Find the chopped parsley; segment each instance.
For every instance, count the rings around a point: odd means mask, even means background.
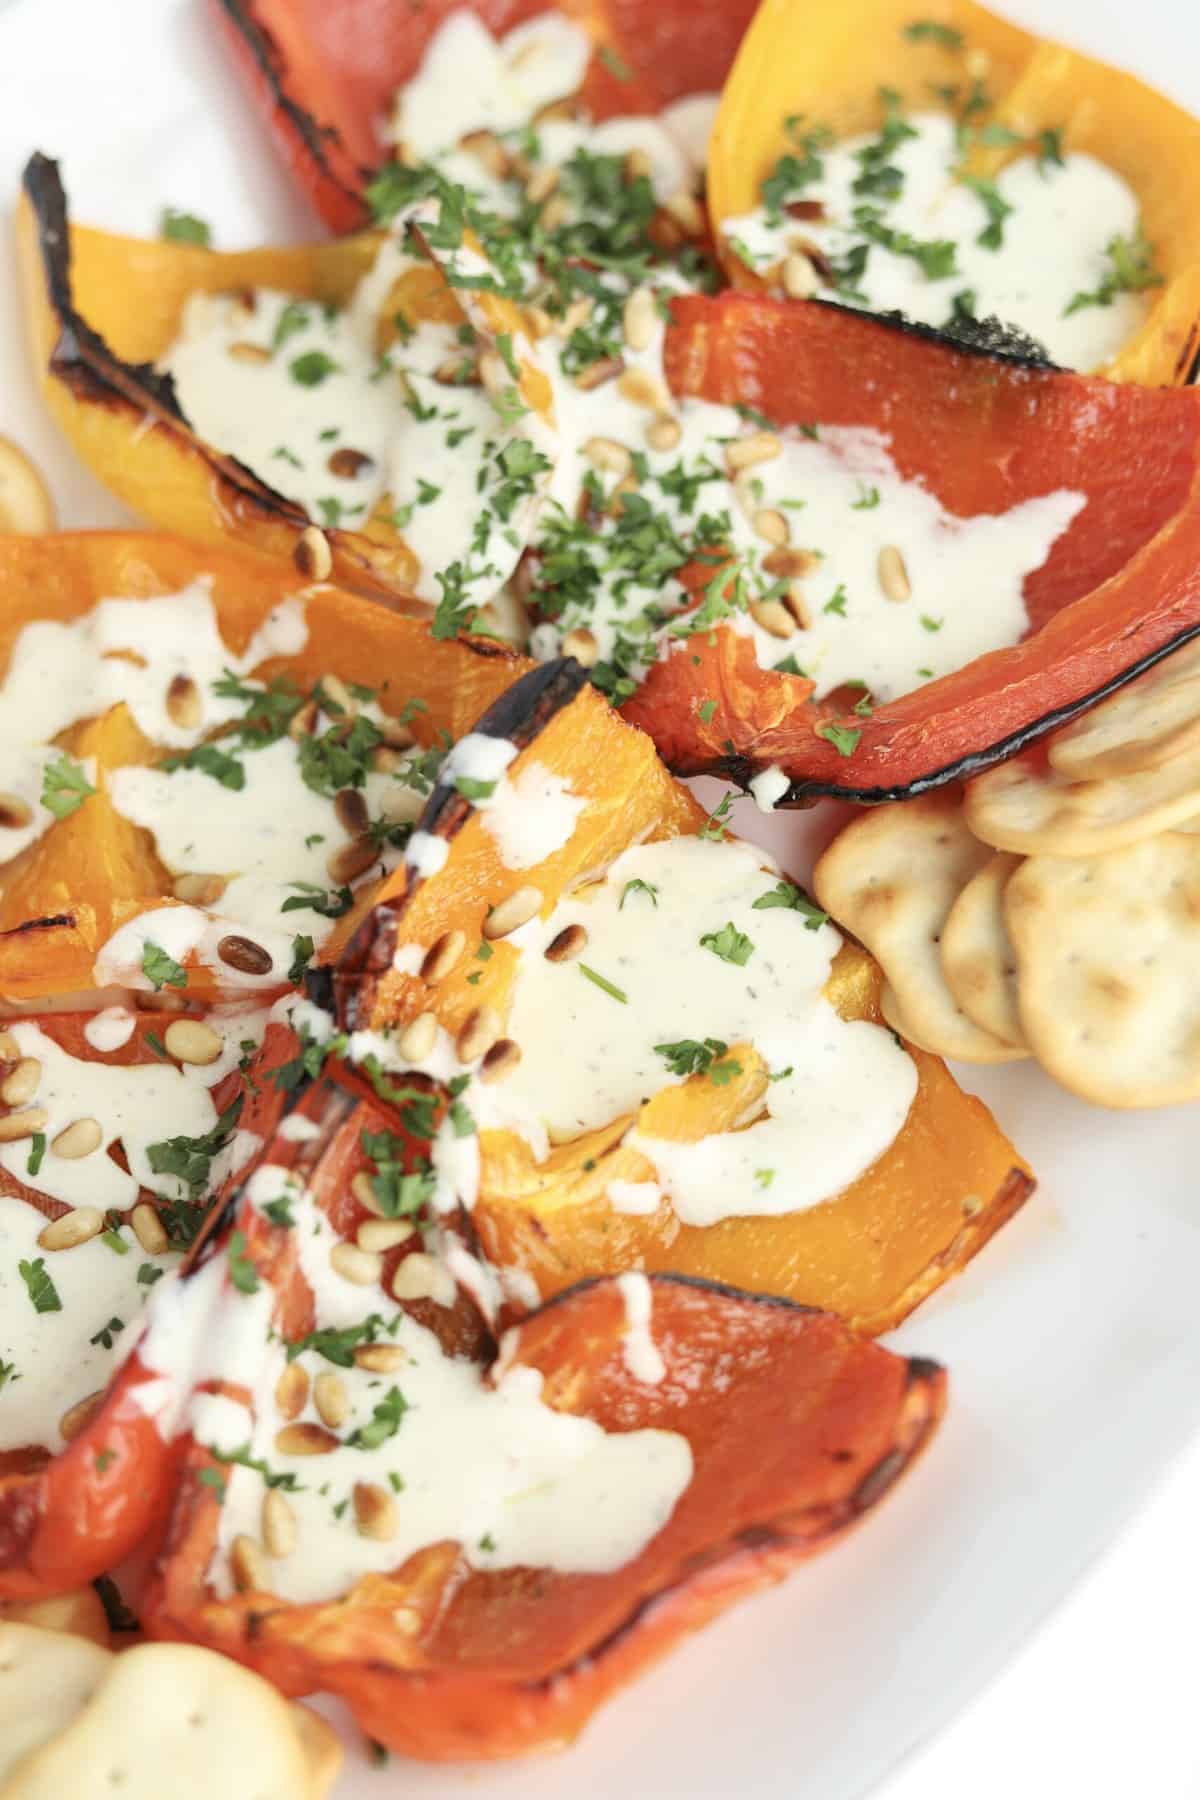
[[[1064,310],[1064,317],[1090,306],[1110,306],[1119,293],[1135,293],[1163,284],[1164,276],[1153,268],[1153,248],[1140,233],[1132,239],[1117,235],[1110,240],[1104,251],[1111,266],[1095,290],[1088,292],[1076,292]]]
[[[798,886],[785,879],[779,881],[775,887],[757,898],[752,904],[752,910],[768,910],[778,908],[786,908],[803,914],[806,930],[817,930],[828,921],[829,915],[814,904]]]
[[[147,939],[143,948],[142,969],[155,991],[159,991],[166,985],[176,988],[187,987],[187,971],[160,946]]]
[[[292,359],[288,366],[291,377],[301,386],[312,388],[322,384],[331,374],[338,372],[339,366],[326,352],[319,350],[309,350]]]
[[[163,209],[160,216],[159,233],[161,239],[208,249],[212,244],[211,226],[199,216],[167,206]]]
[[[44,1258],[39,1257],[31,1261],[21,1260],[18,1264],[18,1271],[24,1283],[35,1312],[39,1314],[62,1311],[62,1303],[54,1283],[45,1268]]]
[[[644,893],[656,909],[658,905],[659,888],[655,884],[647,882],[640,878],[633,878],[624,885],[619,903],[618,910],[623,910],[627,899],[633,894]]]
[[[581,962],[577,962],[575,966],[582,975],[597,987],[622,1004],[628,1004],[628,995],[618,987],[589,966]]]
[[[163,759],[159,767],[169,773],[184,768],[200,770],[231,791],[242,791],[245,786],[245,770],[243,764],[234,756],[211,743],[203,743],[185,752],[171,755]]]
[[[654,1045],[655,1053],[663,1057],[673,1074],[684,1077],[706,1073],[715,1085],[726,1085],[742,1072],[742,1065],[734,1059],[722,1060],[727,1058],[728,1044],[716,1038],[707,1038],[703,1041],[687,1040]]]
[[[314,953],[314,940],[308,935],[295,935],[292,940],[292,960],[288,972],[288,980],[296,985],[301,981]]]
[[[609,72],[620,82],[630,82],[633,78],[633,73],[628,64],[609,45],[602,45],[598,51],[598,59]]]
[[[718,806],[709,816],[706,822],[700,829],[699,836],[707,840],[721,841],[726,837],[729,818],[732,810],[732,795],[726,794]]]
[[[209,1133],[195,1137],[178,1136],[147,1146],[147,1159],[153,1173],[175,1176],[188,1190],[189,1197],[193,1203],[202,1195],[209,1181],[213,1159],[226,1144],[235,1130],[243,1105],[243,1097],[239,1094],[220,1115]],[[176,1237],[169,1219],[163,1219],[171,1236]]]
[[[430,1166],[423,1160],[417,1168],[411,1168],[411,1150],[405,1138],[387,1131],[372,1133],[364,1130],[360,1135],[360,1144],[364,1154],[374,1166],[376,1172],[370,1177],[372,1190],[384,1216],[388,1218],[412,1217],[420,1213],[432,1197],[436,1181]]]
[[[851,503],[852,510],[870,510],[879,506],[881,499],[879,487],[865,484],[860,480],[858,484],[859,497]]]
[[[755,947],[752,940],[740,931],[729,921],[718,930],[701,935],[699,943],[723,961],[738,966],[745,966],[753,956]]]
[[[230,1237],[227,1259],[229,1273],[232,1284],[240,1292],[249,1296],[257,1292],[259,1283],[257,1271],[253,1262],[246,1253],[247,1241],[243,1231],[235,1230]]]
[[[112,1350],[115,1339],[124,1328],[124,1321],[116,1316],[112,1316],[89,1340],[90,1345],[99,1346],[107,1350]]]
[[[388,1391],[384,1399],[374,1407],[372,1420],[354,1431],[346,1441],[349,1447],[375,1450],[397,1433],[408,1406],[399,1388],[393,1385]]]
[[[959,30],[938,21],[928,20],[915,20],[903,27],[903,36],[913,42],[929,42],[949,51],[960,51],[964,44],[963,34]]]
[[[400,1314],[389,1327],[381,1315],[372,1312],[363,1322],[341,1328],[318,1328],[299,1339],[287,1342],[286,1353],[289,1363],[308,1350],[318,1354],[337,1367],[350,1368],[354,1366],[354,1349],[362,1343],[376,1343],[380,1335],[394,1330],[399,1322]]]
[[[30,1150],[26,1165],[26,1172],[31,1177],[35,1177],[39,1172],[45,1153],[47,1141],[45,1133],[37,1132],[32,1135]]]
[[[148,1287],[152,1286],[165,1274],[162,1268],[148,1262],[143,1262],[139,1267],[136,1278],[139,1285]]]
[[[862,730],[842,727],[835,724],[826,722],[816,727],[816,734],[830,742],[842,757],[850,757],[857,747],[862,735]]]
[[[975,194],[983,206],[988,218],[988,223],[978,235],[977,241],[981,246],[995,250],[1002,246],[1004,223],[1014,210],[1013,206],[1005,200],[995,183],[991,180],[972,176],[963,176],[963,184]]]
[[[62,754],[44,767],[41,803],[57,819],[61,820],[71,815],[98,791],[88,782],[79,764],[66,754]]]

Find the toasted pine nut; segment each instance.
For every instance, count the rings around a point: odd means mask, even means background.
[[[272,361],[272,351],[268,348],[243,339],[228,344],[227,352],[231,359],[247,364],[262,365]]]
[[[354,479],[374,468],[373,458],[361,451],[347,446],[340,446],[328,456],[327,467],[330,473],[342,479]]]
[[[397,1510],[392,1495],[378,1483],[355,1483],[353,1491],[353,1505],[359,1533],[369,1538],[386,1541],[394,1536],[398,1528]]]
[[[288,726],[288,735],[296,741],[315,732],[317,724],[319,708],[317,702],[311,698],[301,706],[293,716]]]
[[[230,1545],[230,1569],[235,1589],[239,1592],[269,1592],[269,1575],[263,1549],[254,1538],[246,1534],[237,1534]]]
[[[285,1419],[292,1420],[297,1419],[307,1403],[310,1385],[310,1378],[305,1368],[297,1362],[287,1364],[278,1377],[274,1396],[277,1409]]]
[[[290,1505],[278,1488],[267,1488],[263,1498],[261,1520],[261,1527],[264,1544],[270,1556],[277,1559],[284,1558],[292,1554],[296,1546],[297,1532],[295,1516]]]
[[[432,1051],[436,1042],[438,1025],[436,1017],[432,1012],[424,1012],[411,1020],[400,1036],[398,1046],[402,1057],[407,1061],[417,1063],[424,1061]]]
[[[140,1245],[148,1255],[162,1255],[169,1247],[169,1237],[155,1208],[147,1202],[139,1202],[133,1209],[130,1222]]]
[[[880,585],[886,597],[893,602],[906,602],[911,598],[912,590],[903,556],[896,546],[886,545],[879,551],[877,568]]]
[[[453,930],[443,934],[429,947],[421,966],[420,977],[428,985],[436,985],[445,980],[459,961],[466,947],[466,936],[459,930]]]
[[[461,1063],[471,1063],[485,1055],[499,1037],[502,1029],[502,1022],[498,1014],[489,1006],[481,1005],[473,1010],[465,1021],[456,1038],[456,1053]]]
[[[489,349],[480,356],[478,366],[482,384],[489,394],[495,396],[513,385],[513,379],[504,361],[498,353]]]
[[[90,1155],[99,1147],[103,1139],[102,1127],[95,1118],[87,1117],[75,1121],[60,1132],[52,1139],[51,1148],[56,1156],[69,1160],[78,1160]]]
[[[781,602],[792,615],[798,628],[807,630],[811,628],[813,622],[812,615],[807,599],[799,583],[794,581],[789,584],[786,594],[782,598]]]
[[[579,924],[571,924],[558,933],[547,947],[544,953],[547,960],[557,963],[573,960],[581,954],[588,941],[588,934],[585,927]]]
[[[582,447],[584,456],[595,468],[622,476],[629,474],[632,467],[631,453],[626,446],[610,438],[594,436],[585,441]]]
[[[0,1118],[0,1142],[12,1142],[21,1140],[43,1130],[47,1122],[48,1115],[45,1109],[36,1107],[14,1112]]]
[[[269,951],[252,940],[239,934],[228,934],[219,940],[217,946],[217,956],[223,963],[241,973],[258,976],[270,974],[273,967],[273,959]]]
[[[37,1058],[23,1057],[0,1085],[0,1100],[11,1106],[20,1106],[32,1099],[38,1090],[42,1073],[42,1064]]]
[[[362,1249],[372,1253],[381,1254],[407,1241],[413,1234],[415,1228],[411,1221],[404,1219],[372,1218],[361,1223],[356,1233],[356,1244]]]
[[[730,469],[741,470],[779,457],[782,451],[782,441],[774,431],[760,430],[732,442],[726,448],[726,463]]]
[[[322,531],[314,525],[310,525],[301,532],[293,548],[293,561],[299,572],[308,580],[323,581],[327,579],[332,569],[332,555],[328,541]]]
[[[168,716],[175,725],[183,730],[196,730],[203,720],[203,706],[201,692],[196,682],[189,675],[178,673],[172,677],[167,690],[165,705]]]
[[[300,1456],[326,1454],[340,1447],[338,1438],[322,1426],[312,1422],[298,1422],[284,1427],[276,1434],[275,1449],[280,1455]]]
[[[372,1178],[367,1170],[362,1169],[355,1174],[351,1181],[351,1194],[365,1209],[377,1217],[383,1216],[379,1199],[375,1193]]]
[[[681,228],[689,236],[698,236],[703,233],[705,224],[704,212],[695,195],[686,189],[680,189],[663,203],[664,210]]]
[[[407,1355],[400,1346],[391,1344],[367,1344],[356,1346],[353,1355],[355,1366],[376,1373],[392,1373],[398,1371],[407,1361]]]
[[[38,1247],[48,1251],[64,1251],[90,1240],[104,1229],[104,1213],[99,1209],[88,1206],[75,1208],[45,1226],[37,1237]]]
[[[9,1031],[0,1031],[0,1062],[14,1062],[20,1059],[20,1050],[15,1036]]]
[[[504,1079],[512,1073],[521,1061],[522,1052],[519,1044],[511,1038],[499,1038],[484,1055],[480,1074],[483,1081],[490,1083]]]
[[[540,910],[544,898],[540,889],[531,885],[518,888],[490,909],[483,923],[483,936],[490,940],[502,939],[521,927],[534,917]]]
[[[385,745],[379,745],[370,754],[371,766],[374,772],[386,774],[395,773],[405,760],[403,752]]]
[[[767,600],[750,604],[749,610],[752,617],[763,629],[776,638],[786,638],[792,636],[796,628],[795,622],[788,610],[780,600]]]
[[[330,1263],[335,1272],[348,1281],[361,1286],[375,1285],[379,1280],[382,1272],[382,1263],[378,1255],[366,1252],[349,1243],[339,1242],[330,1252]]]
[[[787,545],[790,534],[790,529],[785,514],[774,508],[761,507],[754,513],[753,524],[757,534],[775,546]]]
[[[409,726],[398,719],[385,715],[378,721],[377,728],[385,745],[394,749],[406,749],[411,747],[415,741],[415,735]]]
[[[618,357],[608,357],[597,359],[578,372],[573,378],[575,386],[582,391],[592,391],[618,376],[624,367],[622,359]]]
[[[511,173],[511,160],[505,147],[493,132],[486,130],[475,130],[465,135],[461,141],[461,147],[475,157],[489,173],[498,179],[503,179]]]
[[[786,257],[781,265],[780,278],[784,292],[788,297],[802,299],[810,297],[820,285],[817,272],[809,258],[801,252],[794,252]]]
[[[563,655],[573,657],[583,668],[593,667],[598,660],[599,650],[597,641],[591,630],[586,627],[577,627],[566,633],[561,641],[560,650]]]
[[[646,440],[650,448],[660,451],[669,451],[677,447],[682,437],[682,428],[678,420],[672,416],[664,413],[655,418],[646,429]]]
[[[623,312],[623,333],[626,342],[631,349],[638,352],[648,349],[654,339],[657,323],[657,312],[653,292],[648,286],[641,286],[634,290],[626,301]]]
[[[32,807],[23,799],[15,794],[4,792],[0,794],[0,828],[12,830],[23,829],[32,823],[33,815]]]
[[[365,873],[379,856],[379,848],[374,839],[369,833],[364,833],[330,854],[325,865],[331,880],[341,885],[348,885]]]
[[[59,1430],[64,1440],[68,1442],[79,1436],[98,1410],[104,1398],[104,1389],[96,1391],[77,1402],[62,1415],[59,1424]]]
[[[554,164],[545,164],[534,171],[525,184],[524,193],[526,200],[535,205],[540,205],[558,188],[561,177],[561,170]]]
[[[630,149],[626,154],[623,167],[624,178],[628,184],[640,179],[649,179],[652,173],[652,162],[647,151],[640,146]]]
[[[44,479],[34,463],[12,440],[0,436],[0,529],[25,534],[37,534],[53,530],[56,523],[55,507]]]
[[[399,1300],[436,1299],[446,1304],[452,1296],[453,1283],[446,1272],[428,1253],[413,1251],[404,1256],[396,1267],[391,1284],[392,1295]]]
[[[203,1067],[210,1065],[219,1059],[223,1048],[223,1041],[219,1033],[202,1020],[185,1018],[175,1020],[165,1029],[163,1043],[170,1056],[185,1064]]]
[[[820,567],[820,558],[811,551],[789,547],[776,548],[762,558],[763,571],[778,579],[795,580],[812,573]]]
[[[348,787],[337,791],[334,802],[335,817],[344,830],[352,836],[357,836],[366,831],[369,824],[369,815],[365,795],[360,788]]]
[[[565,198],[560,193],[555,193],[543,204],[540,215],[540,222],[545,231],[552,232],[558,230],[568,222],[570,215],[570,208]]]
[[[219,901],[227,885],[225,878],[215,875],[200,873],[185,873],[176,877],[173,883],[173,895],[182,902],[202,907],[213,906]]]
[[[619,378],[617,386],[622,397],[632,404],[657,413],[663,412],[669,403],[670,396],[663,382],[642,368],[626,369]]]
[[[321,698],[320,703],[324,712],[343,718],[352,719],[357,716],[359,709],[358,703],[343,680],[335,674],[328,672],[322,675],[320,682]]]
[[[341,1377],[331,1372],[323,1372],[317,1376],[313,1385],[313,1398],[316,1409],[323,1423],[331,1429],[335,1430],[345,1423],[350,1411],[349,1397],[345,1385]]]

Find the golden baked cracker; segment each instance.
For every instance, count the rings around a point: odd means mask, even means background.
[[[1194,640],[1057,732],[1047,741],[1050,765],[1067,778],[1092,780],[1157,768],[1200,744],[1200,640]]]
[[[1026,1048],[1017,1005],[1016,961],[1004,918],[1003,896],[1008,880],[1022,859],[1000,851],[971,879],[955,901],[941,935],[941,964],[947,983],[959,1006],[976,1024],[1014,1047]]]
[[[308,1767],[308,1786],[305,1792],[305,1800],[321,1800],[332,1788],[340,1772],[344,1754],[342,1743],[331,1726],[309,1707],[294,1701],[290,1707],[293,1723],[300,1739]]]
[[[955,899],[972,876],[991,859],[991,852],[975,840],[963,821],[960,791],[954,788],[873,809],[852,822],[823,854],[814,871],[814,890],[822,907],[852,932],[874,953],[892,990],[897,1016],[907,1022],[912,1041],[941,1055],[984,1063],[1010,1060],[1022,1054],[976,1024],[958,1007],[941,971],[939,937]]]
[[[1050,766],[1045,751],[1035,748],[989,770],[968,784],[965,797],[965,817],[970,830],[984,843],[1019,854],[1076,857],[1098,855],[1146,839],[1200,813],[1200,750],[1199,746],[1152,770],[1097,781],[1072,781]]]
[[[1200,1097],[1200,837],[1170,833],[1092,858],[1033,857],[1021,864],[1005,889],[1005,915],[1017,955],[1019,1014],[1029,1046],[1050,1074],[1070,1090],[1101,1105],[1124,1109],[1172,1104]]]
[[[0,1602],[0,1620],[8,1620],[86,1638],[106,1649],[111,1647],[111,1635],[104,1606],[95,1588],[88,1585],[67,1593],[34,1600]]]
[[[254,1796],[256,1800],[306,1800],[317,1793],[304,1735],[297,1728],[291,1705],[265,1680],[219,1654],[190,1644],[144,1644],[110,1660],[105,1677],[65,1730],[21,1759],[0,1788],[0,1800],[111,1800],[115,1793],[127,1800],[211,1800],[213,1794]]]
[[[105,1678],[114,1659],[112,1653],[85,1639],[23,1623],[0,1621],[0,1792],[7,1792],[6,1779],[14,1768],[55,1738],[73,1720]],[[72,1790],[63,1788],[64,1799]]]

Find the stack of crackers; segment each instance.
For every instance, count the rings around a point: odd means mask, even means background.
[[[872,950],[885,974],[882,1009],[892,1029],[923,1049],[969,1062],[996,1063],[1032,1055],[1067,1089],[1094,1103],[1123,1108],[1172,1104],[1200,1097],[1200,642],[1192,642],[1038,745],[966,784],[866,812],[839,835],[817,865],[813,884],[821,906]]]

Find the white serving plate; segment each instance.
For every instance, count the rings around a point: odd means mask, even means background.
[[[1027,1064],[994,1071],[959,1071],[965,1085],[983,1095],[1042,1178],[1037,1196],[966,1273],[924,1307],[890,1342],[943,1360],[953,1372],[951,1414],[921,1467],[853,1539],[700,1635],[602,1711],[577,1747],[562,1758],[471,1770],[398,1764],[381,1773],[351,1752],[338,1800],[367,1800],[395,1790],[435,1800],[469,1796],[608,1800],[612,1795],[851,1800],[880,1781],[991,1678],[1125,1521],[1200,1424],[1200,1313],[1195,1302],[1200,1213],[1194,1172],[1199,1108],[1120,1116],[1070,1100]],[[311,230],[212,32],[203,0],[0,0],[0,192],[8,215],[23,159],[36,147],[61,158],[76,219],[150,236],[165,203],[210,219],[221,248],[299,238]],[[1013,15],[1133,68],[1200,112],[1194,14],[1188,0],[1011,0]],[[27,364],[11,255],[0,278],[0,431],[21,441],[49,476],[66,526],[126,525],[130,516],[77,464],[42,411]],[[821,816],[766,822],[743,802],[737,822],[803,876]]]

